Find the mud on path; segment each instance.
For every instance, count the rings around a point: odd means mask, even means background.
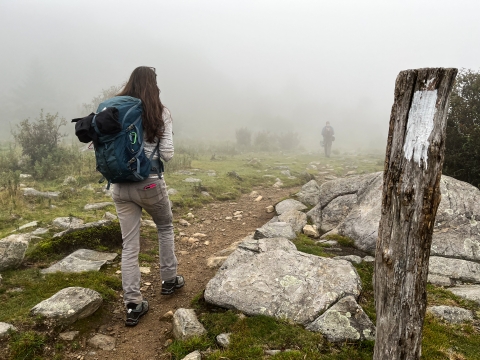
[[[183,307],[190,308],[192,299],[204,290],[208,281],[215,275],[217,269],[209,269],[206,264],[209,257],[251,233],[273,217],[275,213],[267,213],[265,208],[299,191],[300,187],[284,189],[255,189],[264,198],[257,203],[247,193],[235,202],[216,202],[209,204],[203,208],[192,210],[195,218],[187,220],[191,225],[186,227],[175,223],[177,230],[191,236],[196,233],[202,233],[208,235],[195,244],[179,240],[180,236],[176,236],[176,254],[179,262],[178,273],[184,275],[186,285],[171,296],[160,296],[161,282],[158,271],[158,265],[151,267],[151,274],[142,274],[142,283],[143,295],[149,302],[150,308],[148,313],[142,317],[137,327],[125,327],[123,302],[121,298],[104,313],[102,324],[89,333],[85,334],[80,341],[82,347],[74,353],[65,354],[68,359],[92,359],[138,360],[171,359],[165,350],[173,338],[172,329],[172,319],[163,317],[166,313]],[[116,337],[116,348],[112,351],[102,351],[89,346],[85,341],[97,333]],[[141,253],[156,245],[154,241],[141,238],[142,244]],[[232,216],[235,211],[243,211],[241,220],[225,220],[227,216]],[[180,214],[174,214],[174,221],[179,219]]]

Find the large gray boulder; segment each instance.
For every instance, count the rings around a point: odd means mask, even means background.
[[[290,224],[285,222],[269,222],[257,229],[254,234],[254,239],[270,238],[274,238],[279,237],[290,239],[294,239],[296,236],[295,232]]]
[[[42,273],[67,272],[98,271],[106,263],[114,260],[119,255],[116,253],[105,253],[87,249],[79,249],[48,268],[41,270]]]
[[[448,278],[452,284],[457,281],[475,283],[480,283],[480,263],[459,259],[448,258],[435,256],[431,256],[429,264],[429,279],[436,275]],[[434,280],[429,282],[436,283]],[[440,283],[439,285],[444,285]]]
[[[473,311],[469,310],[458,307],[447,306],[441,305],[443,306],[435,306],[427,307],[427,313],[431,313],[435,317],[442,319],[449,323],[457,324],[469,321],[473,321]]]
[[[321,210],[321,224],[320,228],[323,232],[327,232],[338,226],[348,215],[354,206],[357,202],[357,194],[346,194],[338,197],[334,199]],[[311,212],[316,211],[312,209]]]
[[[235,309],[250,315],[266,315],[278,318],[286,318],[296,323],[305,324],[312,322],[324,311],[340,299],[349,295],[357,297],[361,290],[361,281],[354,267],[349,262],[341,260],[334,260],[303,253],[296,250],[294,244],[283,238],[272,238],[268,239],[251,240],[241,243],[235,252],[230,255],[207,285],[204,295],[207,302],[226,308]]]
[[[319,202],[320,194],[320,187],[316,181],[314,180],[310,180],[309,182],[302,186],[302,187],[301,191],[296,194],[298,200],[304,204],[311,205],[309,206],[314,206]]]
[[[375,250],[376,242],[378,235],[378,228],[381,215],[381,198],[383,183],[382,173],[377,173],[377,176],[369,178],[369,182],[361,181],[368,187],[360,188],[356,194],[357,198],[356,206],[352,206],[352,210],[348,214],[346,218],[339,224],[336,230],[339,234],[353,239],[356,247],[366,252],[373,254]]]
[[[369,318],[358,304],[353,296],[348,296],[341,299],[310,324],[305,327],[309,330],[319,332],[321,332],[330,342],[360,341],[365,340],[375,340],[375,327]]]
[[[69,287],[61,290],[49,298],[34,306],[31,310],[31,314],[35,316],[40,316],[45,323],[57,325],[69,325],[80,319],[90,316],[99,308],[103,301],[101,295],[97,292],[91,289],[79,287]]]
[[[275,205],[275,209],[278,216],[289,210],[295,210],[302,211],[307,209],[307,206],[306,206],[302,203],[296,200],[292,199],[287,199],[282,201]]]
[[[289,223],[295,233],[300,233],[305,225],[307,224],[307,215],[304,213],[300,211],[292,209],[285,212],[278,216],[278,221],[281,222]]]
[[[480,190],[472,185],[457,180],[447,176],[441,176],[440,188],[442,196],[436,217],[433,232],[429,281],[442,285],[451,285],[457,280],[469,282],[480,282],[479,268],[480,256]],[[383,187],[383,172],[353,177],[326,182],[320,188],[320,202],[307,215],[321,230],[348,237],[353,239],[356,247],[370,254],[374,254],[378,231],[378,227],[381,215],[381,203]]]
[[[465,299],[476,301],[479,305],[480,303],[480,285],[461,285],[463,286],[458,286],[451,288],[447,289],[450,291],[454,294]]]
[[[28,235],[24,234],[20,234],[16,235],[11,235],[7,237],[0,240],[0,271],[17,268],[22,262],[24,258],[29,243],[29,239]]]

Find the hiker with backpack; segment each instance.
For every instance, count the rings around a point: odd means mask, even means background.
[[[335,140],[334,135],[334,130],[329,121],[326,121],[326,126],[322,129],[323,143],[324,148],[326,157],[330,157],[331,153],[331,149],[332,143]]]
[[[77,137],[84,142],[93,141],[97,163],[97,168],[108,181],[108,187],[113,184],[113,198],[120,224],[122,236],[122,257],[121,261],[122,283],[124,294],[123,298],[126,308],[126,326],[136,326],[139,320],[149,309],[149,304],[140,291],[141,277],[138,258],[140,249],[140,228],[142,209],[151,215],[158,232],[160,272],[162,281],[161,295],[170,295],[185,284],[183,276],[177,274],[177,260],[174,249],[174,237],[171,206],[163,176],[163,161],[169,161],[174,153],[171,112],[160,102],[160,91],[157,85],[155,68],[141,66],[135,69],[124,87],[118,95],[100,104],[96,112],[82,119],[74,119]]]

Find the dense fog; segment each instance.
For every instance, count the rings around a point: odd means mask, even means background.
[[[273,133],[298,132],[304,148],[318,150],[321,129],[328,119],[336,130],[336,147],[384,149],[396,75],[401,70],[424,67],[450,67],[478,69],[480,24],[477,19],[480,8],[479,1],[409,0],[321,1],[251,0],[237,1],[213,0],[139,1],[43,0],[0,0],[0,24],[1,62],[0,85],[2,140],[10,138],[10,131],[21,119],[37,117],[40,111],[57,112],[68,120],[85,115],[82,104],[88,103],[104,89],[124,83],[134,68],[143,65],[156,67],[162,102],[173,112],[175,139],[214,140],[235,140],[235,129],[246,127],[253,132],[268,130]]]

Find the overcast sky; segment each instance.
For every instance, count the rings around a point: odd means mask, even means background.
[[[168,1],[36,0],[0,0],[0,104],[4,110],[0,116],[1,122],[14,123],[24,116],[35,117],[42,108],[69,118],[82,116],[81,104],[88,102],[103,89],[125,82],[134,68],[141,65],[156,67],[162,100],[173,113],[175,136],[179,138],[217,138],[234,140],[235,129],[247,127],[254,131],[267,129],[273,132],[297,131],[307,146],[318,146],[322,126],[329,119],[336,131],[336,146],[385,148],[395,80],[399,71],[412,68],[431,67],[453,67],[479,70],[480,1],[408,0],[267,1],[261,0]]]

